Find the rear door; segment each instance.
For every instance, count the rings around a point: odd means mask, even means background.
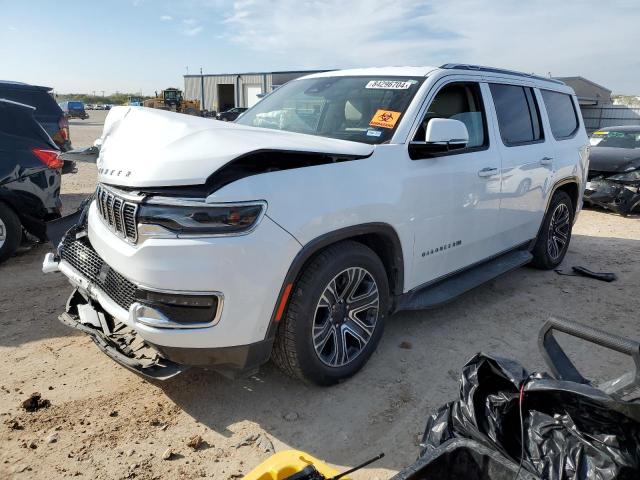
[[[553,147],[545,138],[540,106],[542,101],[539,91],[531,86],[497,82],[489,84],[499,139],[497,147],[502,159],[501,176],[501,191],[499,229],[501,233],[500,242],[503,250],[516,246],[536,237],[546,206],[546,202],[553,174]]]
[[[500,155],[493,146],[486,109],[488,93],[488,87],[478,81],[469,81],[469,76],[448,78],[435,86],[435,93],[429,95],[426,107],[421,115],[422,121],[411,139],[418,140],[423,139],[429,121],[435,118],[448,118],[462,121],[468,127],[469,141],[466,148],[439,154],[425,154],[423,158],[413,155],[410,161],[411,177],[405,188],[415,203],[415,232],[413,285],[423,284],[480,261],[497,253],[495,239],[498,235]]]

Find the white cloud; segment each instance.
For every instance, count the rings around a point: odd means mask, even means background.
[[[188,36],[195,36],[202,32],[204,28],[204,27],[200,26],[197,26],[193,27],[183,28],[181,31],[182,34]]]
[[[161,21],[172,21],[173,19],[173,17],[169,15],[162,15],[160,18]]]
[[[386,0],[275,0],[265,3],[252,0],[236,0],[223,22],[230,40],[246,49],[265,52],[265,57],[279,65],[301,68],[412,64],[439,64],[449,62],[469,62],[553,75],[581,75],[618,90],[637,89],[634,79],[640,77],[640,63],[627,48],[611,48],[623,38],[626,46],[640,43],[640,30],[637,26],[640,10],[640,2],[625,0],[611,1],[604,6],[601,1],[583,0],[519,2],[514,0],[458,0],[454,1]]]
[[[183,35],[188,36],[195,36],[199,34],[204,30],[204,26],[202,25],[200,20],[192,17],[188,17],[181,20],[178,28],[178,32]]]

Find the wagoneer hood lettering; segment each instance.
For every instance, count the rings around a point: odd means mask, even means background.
[[[100,182],[128,187],[148,187],[194,185],[204,184],[211,174],[235,159],[257,151],[272,151],[315,153],[329,156],[362,158],[371,155],[375,147],[371,145],[322,137],[240,125],[141,107],[114,107],[106,118],[101,143],[101,150],[97,162]]]

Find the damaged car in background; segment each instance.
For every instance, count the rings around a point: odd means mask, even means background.
[[[640,211],[640,126],[620,126],[603,128],[593,133],[590,138],[589,173],[584,199],[588,204],[596,205],[615,212],[625,216],[631,213]]]
[[[453,64],[440,67],[395,67],[319,73],[291,81],[262,99],[232,124],[142,107],[115,107],[106,118],[102,136],[97,143],[98,186],[79,212],[51,224],[49,236],[59,248],[45,257],[43,271],[61,271],[75,287],[60,320],[88,334],[103,351],[123,365],[147,377],[168,378],[194,365],[234,376],[253,372],[271,358],[287,375],[328,386],[354,375],[366,364],[380,340],[387,316],[395,312],[436,307],[483,283],[526,264],[549,270],[561,263],[569,245],[573,223],[580,210],[587,173],[587,137],[573,90],[556,80],[492,68]]]
[[[0,263],[10,257],[22,244],[26,243],[25,231],[43,241],[47,240],[45,222],[59,217],[61,210],[60,190],[63,162],[57,145],[35,118],[34,113],[36,109],[31,106],[0,98]]]

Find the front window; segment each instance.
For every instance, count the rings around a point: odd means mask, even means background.
[[[601,130],[593,133],[590,139],[590,146],[635,149],[640,148],[640,131],[631,131]]]
[[[324,77],[309,79],[295,80],[279,88],[242,115],[236,122],[244,125],[281,130],[372,144],[388,142],[425,77],[359,77]]]
[[[180,100],[181,96],[180,92],[173,90],[167,90],[169,91],[165,91],[165,100],[173,101]]]

